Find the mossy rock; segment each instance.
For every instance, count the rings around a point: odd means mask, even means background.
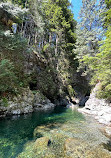
[[[36,150],[38,148],[46,148],[48,145],[49,147],[49,145],[51,142],[49,138],[45,137],[40,137],[42,138],[39,138],[35,141],[34,146],[34,150]]]
[[[93,147],[84,141],[80,139],[74,138],[70,138],[66,139],[64,147],[65,154],[65,158],[111,158],[111,153],[107,153],[109,152],[107,150],[103,150],[103,148],[99,146],[100,147],[96,146],[98,147]]]
[[[42,138],[39,138],[34,142],[29,143],[25,145],[23,152],[17,157],[20,158],[29,158],[27,157],[32,158],[45,158],[43,157],[52,158],[47,156],[48,154],[49,156],[52,155],[52,154],[49,149],[49,146],[51,142],[49,138],[45,137],[40,137]]]
[[[54,128],[54,131],[56,127],[57,129],[58,124],[54,123],[56,124],[50,124],[39,126],[37,126],[34,130],[33,136],[38,138],[41,137],[45,136],[50,135]],[[53,134],[54,134],[54,133],[53,132]]]

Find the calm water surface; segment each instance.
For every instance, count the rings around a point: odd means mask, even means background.
[[[8,117],[4,119],[0,120],[0,158],[14,158],[23,151],[23,148],[24,144],[31,140],[35,139],[34,138],[33,136],[34,130],[37,126],[46,125],[50,123],[53,124],[58,123],[59,125],[58,130],[63,133],[63,132],[68,135],[71,136],[79,138],[83,138],[83,139],[88,141],[92,144],[104,142],[104,143],[108,141],[107,139],[98,129],[100,125],[96,123],[93,119],[89,117],[85,117],[80,113],[76,111],[72,111],[71,109],[67,109],[65,108],[61,109],[56,108],[55,110],[46,112],[40,111],[35,112],[31,114],[19,116]],[[66,129],[64,128],[68,129],[70,130],[64,130]]]

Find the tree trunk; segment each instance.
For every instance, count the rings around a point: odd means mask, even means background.
[[[57,33],[56,35],[56,41],[55,52],[55,56],[57,56],[57,50],[58,52],[57,46],[58,48],[58,43],[59,39]]]

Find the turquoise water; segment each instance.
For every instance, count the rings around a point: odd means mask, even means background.
[[[4,119],[0,120],[0,158],[14,158],[18,156],[23,150],[24,145],[28,142],[35,139],[34,134],[34,129],[41,126],[46,126],[50,124],[53,125],[53,129],[51,125],[51,127],[49,130],[55,129],[55,128],[62,133],[63,133],[69,136],[86,139],[86,140],[89,139],[89,142],[98,143],[103,141],[103,142],[107,140],[104,136],[100,134],[99,130],[97,129],[98,125],[99,124],[94,123],[93,120],[85,117],[80,113],[76,111],[72,111],[71,109],[65,109],[67,108],[60,109],[57,108],[53,111],[44,112],[42,111],[38,111],[31,114],[19,116],[8,117]],[[56,124],[57,126],[54,125]],[[36,136],[39,137],[41,136]]]

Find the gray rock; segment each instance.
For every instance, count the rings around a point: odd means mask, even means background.
[[[109,106],[109,103],[104,99],[99,99],[95,96],[97,96],[97,92],[100,85],[100,83],[98,83],[95,87],[90,95],[90,96],[88,100],[85,105],[86,108],[95,109],[96,108],[100,108],[105,106]]]
[[[23,112],[24,114],[33,112],[33,108],[32,105],[28,105],[28,106],[24,108]]]
[[[109,125],[111,124],[111,106],[109,102],[108,102],[104,99],[99,99],[96,97],[98,89],[100,85],[100,83],[98,83],[95,87],[90,95],[90,96],[86,103],[85,102],[85,107],[81,109],[78,110],[81,112],[86,113],[92,115],[96,116],[95,117],[95,119],[97,119],[100,123],[104,124]]]
[[[84,106],[89,97],[90,96],[85,96],[87,97],[82,97],[79,102],[79,106]]]
[[[38,109],[43,110],[53,109],[55,106],[55,104],[51,103],[46,104],[42,105],[44,104],[36,104],[36,106],[34,107],[36,110],[40,110]]]
[[[2,106],[0,106],[0,117],[5,117],[7,113],[7,108]]]
[[[65,106],[65,107],[69,104],[69,100],[66,98],[59,98],[59,99],[54,101],[54,104],[57,106]]]
[[[15,109],[17,110],[13,110],[9,113],[15,115],[20,115],[21,113],[20,109]]]
[[[79,105],[77,104],[70,103],[65,107],[70,108],[73,110],[74,110],[78,109]]]
[[[45,104],[44,109],[46,110],[51,109],[55,107],[55,104],[51,103],[47,104]]]
[[[106,127],[105,129],[105,133],[110,137],[111,137],[111,127]]]
[[[39,92],[34,95],[30,89],[28,87],[26,90],[25,88],[23,92],[20,96],[20,93],[17,97],[13,97],[15,98],[9,100],[7,104],[9,105],[6,107],[4,107],[0,106],[0,117],[2,117],[8,115],[17,115],[24,114],[32,112],[36,109],[40,109],[44,110],[53,109],[55,106],[55,104],[51,103],[52,102],[43,95],[44,94],[39,93]]]

